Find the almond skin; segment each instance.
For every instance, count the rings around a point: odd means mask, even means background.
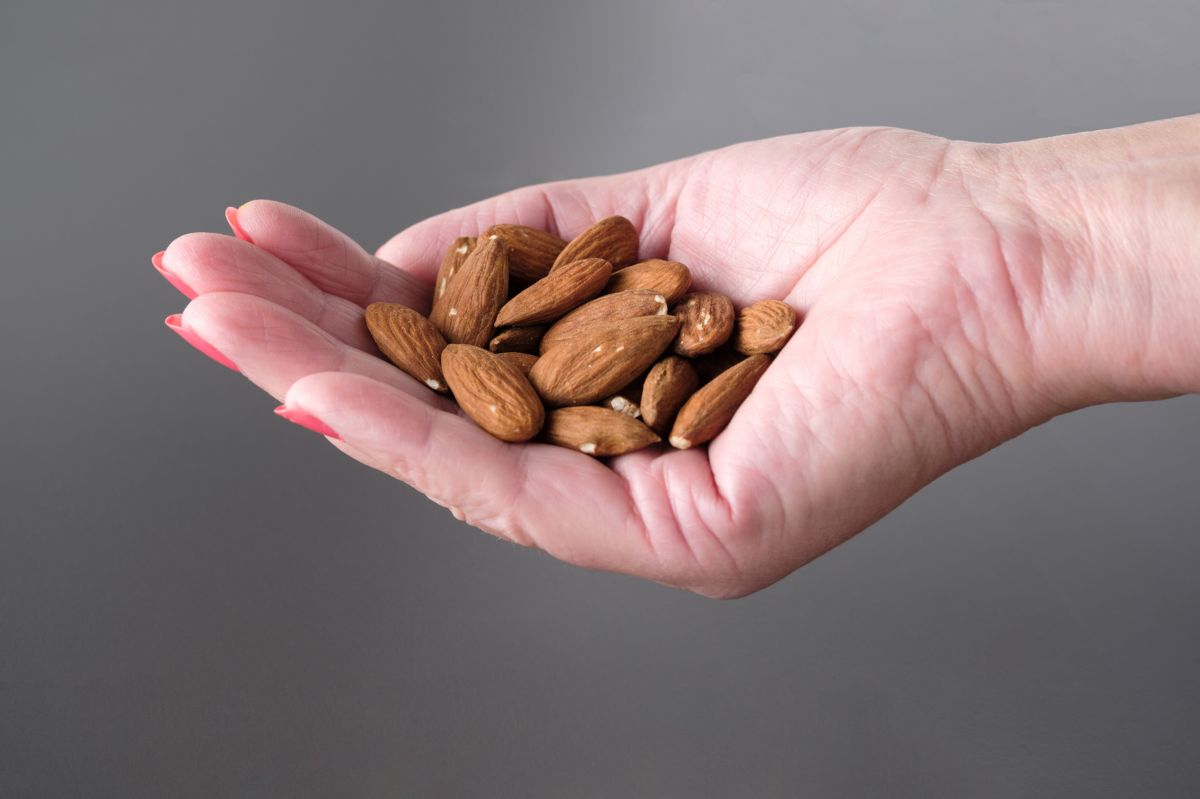
[[[535,353],[538,349],[540,341],[547,329],[545,326],[536,325],[530,326],[509,328],[498,332],[489,343],[488,349],[494,353],[513,352]]]
[[[681,319],[680,333],[674,348],[676,354],[693,357],[714,351],[730,338],[734,327],[735,313],[732,301],[724,295],[714,292],[693,292],[684,296],[672,312]]]
[[[637,263],[614,273],[605,290],[608,294],[637,289],[648,289],[665,296],[669,305],[678,302],[687,292],[691,285],[690,271],[684,265],[677,262],[658,259],[652,259]]]
[[[616,269],[635,262],[638,258],[639,240],[637,230],[629,220],[620,216],[611,216],[597,222],[583,231],[568,243],[556,257],[552,270],[572,262],[589,258],[599,258],[609,261]]]
[[[589,404],[609,396],[628,384],[651,365],[671,343],[678,329],[678,320],[671,316],[650,316],[590,325],[576,332],[567,340],[546,351],[537,361],[530,373],[530,381],[549,406]]]
[[[507,302],[500,310],[496,319],[496,325],[529,325],[553,321],[601,292],[612,274],[612,265],[608,261],[597,258],[588,258],[563,265],[551,274],[534,283]]]
[[[532,283],[544,277],[548,274],[558,255],[568,243],[549,232],[518,224],[495,224],[480,234],[483,239],[498,238],[506,245],[509,261],[510,276],[513,280],[525,283]]]
[[[734,340],[735,347],[740,352],[748,355],[773,353],[779,351],[789,339],[797,326],[797,317],[792,308],[785,303],[775,300],[763,300],[744,308],[737,316],[737,330]]]
[[[397,367],[435,391],[442,393],[449,393],[440,365],[440,357],[447,343],[429,320],[415,311],[401,304],[378,302],[368,305],[365,311],[365,319],[368,330],[381,352]]]
[[[676,415],[685,402],[699,388],[699,379],[693,366],[685,359],[675,356],[669,356],[656,363],[647,374],[642,389],[639,406],[644,422],[660,435],[665,435],[670,429]]]
[[[494,324],[496,316],[507,295],[508,283],[507,255],[503,244],[497,239],[479,241],[448,284],[445,292],[434,304],[430,319],[449,343],[468,344],[484,348],[494,335]]]
[[[544,423],[544,408],[529,382],[519,369],[502,357],[478,347],[459,344],[449,344],[442,353],[442,370],[456,401],[466,414],[488,433],[504,441],[513,442],[527,441],[537,435]]]
[[[666,297],[651,290],[634,290],[603,295],[584,304],[564,316],[552,325],[541,338],[539,349],[543,352],[556,343],[569,339],[574,332],[593,323],[645,316],[666,315],[668,308]]]
[[[527,377],[533,365],[537,360],[537,356],[526,352],[506,351],[497,354],[500,358],[517,367],[520,372]]]
[[[607,408],[590,406],[581,406],[552,410],[547,415],[544,433],[544,438],[550,443],[569,448],[594,456],[616,456],[644,448],[661,440],[656,434],[645,425],[630,416]]]
[[[760,354],[751,356],[722,373],[692,395],[681,408],[671,429],[669,440],[671,446],[680,449],[687,449],[710,441],[720,433],[733,417],[737,409],[749,394],[770,363],[769,356]]]
[[[443,296],[449,282],[461,267],[466,258],[476,245],[476,237],[460,237],[455,239],[444,255],[435,282],[434,299],[435,303]]]

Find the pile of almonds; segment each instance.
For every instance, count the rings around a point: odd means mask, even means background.
[[[759,301],[736,313],[730,298],[715,292],[691,291],[690,271],[681,263],[657,259],[638,261],[639,237],[631,221],[617,215],[599,221],[568,243],[545,231],[514,224],[496,224],[477,237],[459,237],[448,248],[436,279],[432,309],[428,318],[401,304],[373,303],[366,310],[366,324],[379,349],[392,363],[439,394],[451,392],[465,414],[496,438],[515,443],[541,436],[545,441],[596,456],[615,456],[658,443],[665,434],[673,447],[685,449],[708,442],[722,430],[796,327],[796,315],[788,305],[774,300]]]

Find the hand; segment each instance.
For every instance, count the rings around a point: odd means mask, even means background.
[[[583,566],[630,573],[718,598],[740,596],[766,586],[868,526],[945,471],[1072,406],[1137,394],[1172,393],[1149,383],[1119,387],[1078,356],[1079,331],[1101,319],[1073,261],[1047,255],[1082,241],[1087,219],[1039,214],[1037,184],[1013,151],[889,129],[845,129],[748,143],[628,174],[525,188],[424,221],[392,238],[374,256],[328,225],[288,205],[257,199],[230,215],[244,240],[199,232],[176,239],[158,261],[187,294],[196,294],[179,323],[189,337],[214,350],[352,457],[416,487],[475,527]],[[596,219],[616,213],[630,217],[642,233],[642,257],[668,257],[690,266],[697,286],[726,293],[740,306],[764,298],[782,299],[801,313],[805,321],[722,434],[705,449],[640,451],[603,464],[581,454],[543,444],[510,445],[494,440],[433,393],[377,357],[361,318],[370,301],[400,302],[427,313],[433,276],[448,241],[502,221],[547,228],[568,239]],[[1069,286],[1086,297],[1073,305],[1054,286]]]

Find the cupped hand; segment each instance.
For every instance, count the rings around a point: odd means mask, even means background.
[[[581,566],[620,571],[717,597],[739,596],[764,587],[866,527],[941,474],[1059,411],[1040,386],[1045,366],[1029,331],[1033,320],[1021,271],[1040,245],[1035,237],[1002,237],[974,200],[974,185],[988,177],[976,146],[894,129],[846,129],[747,143],[623,175],[527,187],[426,220],[396,235],[372,255],[329,225],[291,206],[255,199],[229,215],[239,238],[196,232],[175,240],[157,262],[192,299],[178,324],[186,336],[220,354],[253,382],[328,433],[333,444],[352,457],[410,484],[472,526]],[[427,313],[434,275],[447,242],[503,221],[542,227],[568,239],[595,220],[613,214],[628,216],[642,233],[642,257],[666,257],[689,265],[696,286],[726,293],[740,306],[765,298],[783,299],[800,313],[804,321],[723,433],[705,449],[649,449],[604,462],[546,444],[504,444],[490,437],[439,397],[378,357],[363,323],[363,307],[374,301],[400,302]]]

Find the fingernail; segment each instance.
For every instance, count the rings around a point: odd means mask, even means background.
[[[192,346],[218,363],[236,372],[240,372],[239,368],[228,358],[193,331],[182,324],[182,318],[180,314],[172,314],[164,320],[167,327],[179,335]]]
[[[289,408],[285,405],[281,405],[273,411],[278,415],[294,423],[319,434],[338,440],[342,440],[340,436],[326,424],[311,414],[300,409]]]
[[[252,240],[241,227],[238,221],[238,209],[232,206],[225,209],[225,217],[230,227],[237,238],[249,243],[253,243]]]
[[[154,266],[159,273],[163,277],[184,295],[190,299],[194,299],[198,294],[178,276],[166,269],[163,264],[164,251],[161,251],[152,256],[151,261]]]

